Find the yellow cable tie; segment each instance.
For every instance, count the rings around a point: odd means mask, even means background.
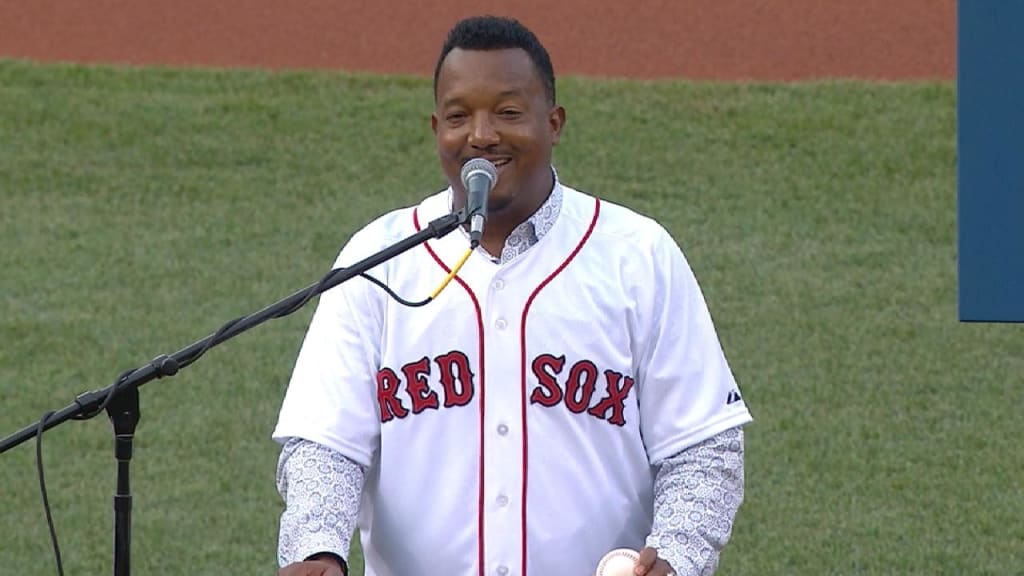
[[[461,258],[439,287],[431,294],[430,298],[433,299],[437,297],[457,274],[461,268],[468,259],[474,250],[470,247]]]

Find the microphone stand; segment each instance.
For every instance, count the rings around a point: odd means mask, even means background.
[[[318,282],[252,314],[226,323],[216,332],[170,355],[160,355],[148,364],[126,372],[111,386],[79,395],[72,404],[43,418],[42,422],[27,426],[0,441],[1,454],[37,435],[70,419],[84,420],[94,417],[105,410],[111,420],[115,434],[115,458],[117,462],[117,488],[114,498],[114,519],[113,576],[130,576],[131,515],[132,497],[130,490],[130,463],[132,455],[134,430],[140,418],[138,388],[149,381],[174,375],[181,369],[193,363],[209,349],[270,319],[284,317],[298,310],[315,296],[429,240],[443,237],[467,221],[465,211],[446,215],[432,221],[420,231],[348,267],[332,270]]]

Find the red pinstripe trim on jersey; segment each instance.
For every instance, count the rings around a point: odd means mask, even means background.
[[[521,416],[523,445],[522,452],[523,456],[522,489],[521,499],[522,573],[526,576],[528,552],[527,547],[527,492],[528,470],[527,377],[526,326],[529,310],[533,302],[543,288],[567,267],[580,251],[591,235],[596,225],[600,212],[600,200],[595,198],[594,212],[590,225],[571,254],[565,259],[561,265],[539,284],[527,300],[522,313],[521,328]]]
[[[479,432],[478,530],[478,566],[479,576],[484,576],[485,570],[484,537],[484,433],[485,366],[484,331],[481,309],[477,298],[472,290],[457,274],[454,279],[464,288],[472,301],[476,312],[479,340],[479,386],[478,390],[479,414],[480,421]],[[424,242],[423,245],[434,260],[446,273],[451,273],[451,268],[442,261],[428,243]],[[414,225],[417,232],[421,230],[417,207],[413,212]]]

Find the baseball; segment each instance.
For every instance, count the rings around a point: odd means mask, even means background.
[[[631,549],[625,548],[621,548],[610,551],[603,556],[598,565],[595,576],[631,576],[634,572],[635,565],[639,557],[639,553]]]

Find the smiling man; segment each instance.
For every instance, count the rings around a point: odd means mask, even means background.
[[[488,48],[489,36],[465,34],[465,41],[447,43],[435,71],[435,110],[432,121],[442,167],[452,185],[457,208],[461,208],[467,196],[459,177],[462,165],[472,157],[485,157],[497,167],[499,177],[489,199],[489,218],[482,243],[490,254],[499,255],[508,237],[515,228],[534,214],[549,196],[553,188],[552,149],[558,142],[565,119],[565,109],[555,104],[553,70],[546,52],[523,31],[511,29],[510,33],[519,32],[530,51],[514,46],[500,49]]]
[[[416,232],[429,221],[462,208],[468,198],[459,173],[467,160],[486,157],[498,168],[483,238],[452,286],[424,308],[404,308],[371,282],[355,279],[323,294],[299,355],[273,437],[284,445],[278,467],[278,487],[287,506],[280,521],[279,556],[282,576],[346,574],[350,535],[359,527],[368,575],[591,575],[604,553],[622,547],[641,551],[636,574],[712,574],[743,496],[743,426],[751,420],[721,348],[700,288],[677,244],[656,221],[560,183],[551,163],[567,117],[557,102],[553,69],[546,50],[529,30],[510,18],[476,17],[457,23],[442,49],[434,76],[435,109],[431,121],[441,164],[451,186],[414,206],[393,211],[364,227],[344,246],[335,266],[346,266]],[[429,294],[469,247],[464,229],[394,258],[370,272],[400,294]]]

